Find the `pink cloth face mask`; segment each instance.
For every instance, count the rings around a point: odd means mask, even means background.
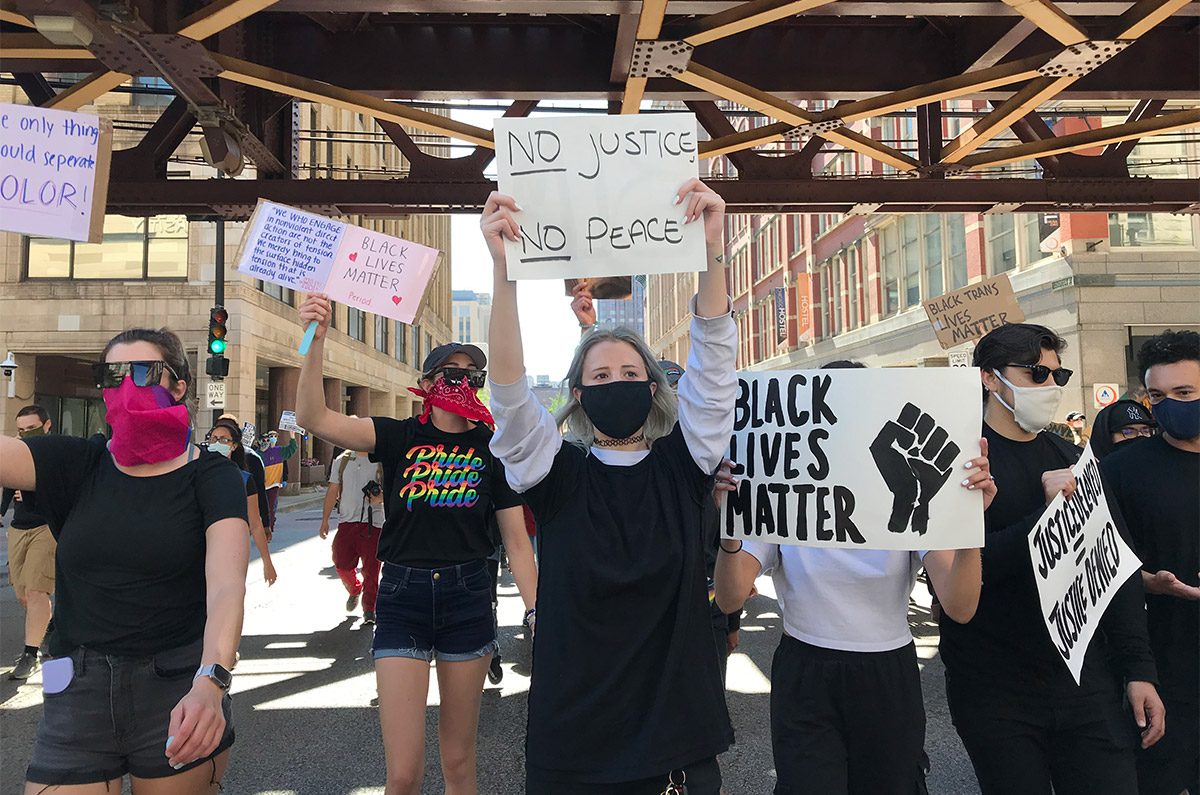
[[[113,437],[108,446],[117,463],[124,466],[159,463],[177,457],[185,451],[190,435],[189,419],[186,406],[176,403],[167,389],[158,384],[147,387],[137,387],[128,375],[119,388],[102,390],[107,409],[106,420],[113,429]]]

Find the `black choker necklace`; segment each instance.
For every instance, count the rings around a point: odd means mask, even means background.
[[[623,439],[594,439],[593,446],[608,448],[611,447],[618,447],[632,444],[636,444],[645,441],[644,433],[640,432],[634,436]]]

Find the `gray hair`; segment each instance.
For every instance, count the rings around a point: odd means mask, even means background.
[[[568,438],[590,448],[595,438],[595,428],[574,394],[574,388],[582,387],[584,361],[588,352],[596,345],[605,342],[621,342],[630,345],[640,354],[649,379],[657,384],[648,417],[642,429],[648,446],[671,432],[677,420],[677,401],[675,393],[649,347],[641,335],[628,327],[621,326],[611,329],[598,329],[585,336],[578,345],[566,378],[567,401],[555,414],[555,419],[560,426],[565,424]]]

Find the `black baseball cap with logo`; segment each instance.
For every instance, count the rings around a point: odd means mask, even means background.
[[[670,386],[675,386],[685,371],[683,367],[673,361],[665,360],[660,360],[658,364],[664,372]]]
[[[474,345],[451,342],[435,347],[425,359],[422,368],[423,375],[427,375],[439,367],[451,356],[456,353],[463,353],[468,355],[477,368],[482,370],[486,368],[487,358],[481,349]]]
[[[1147,408],[1138,401],[1130,400],[1120,400],[1115,402],[1109,407],[1108,416],[1108,428],[1110,433],[1116,432],[1123,428],[1131,425],[1140,424],[1157,427],[1157,423]]]

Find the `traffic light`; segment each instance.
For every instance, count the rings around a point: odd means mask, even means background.
[[[215,306],[210,311],[208,335],[208,349],[211,354],[219,356],[225,352],[227,345],[227,330],[228,312],[223,306]]]
[[[227,330],[228,312],[223,306],[215,306],[210,311],[208,335],[208,350],[210,354],[206,364],[206,373],[215,379],[224,378],[228,373],[229,361],[224,355],[227,348]]]

